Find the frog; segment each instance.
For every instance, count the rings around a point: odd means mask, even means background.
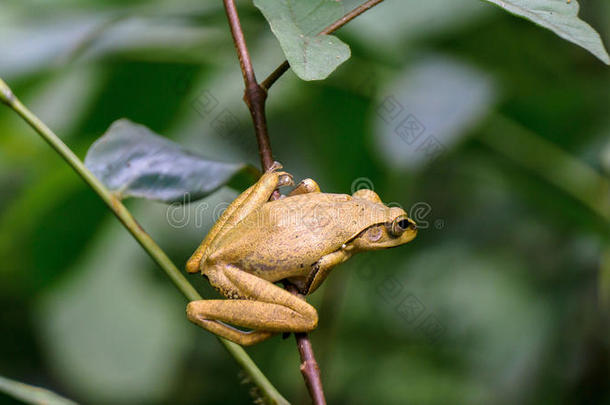
[[[189,302],[186,309],[187,317],[191,322],[221,337],[243,346],[254,345],[280,333],[310,332],[318,326],[318,312],[304,298],[316,291],[334,268],[347,260],[356,253],[397,247],[412,241],[417,233],[417,225],[401,207],[384,205],[377,193],[369,189],[356,190],[352,195],[324,193],[313,179],[303,179],[292,191],[278,199],[270,200],[271,196],[282,186],[294,186],[293,175],[281,170],[283,166],[276,161],[259,179],[256,183],[242,193],[227,207],[187,262],[186,269],[188,273],[201,273],[218,292],[227,299],[204,299]],[[294,294],[276,284],[282,281],[287,281],[298,288],[298,294]]]

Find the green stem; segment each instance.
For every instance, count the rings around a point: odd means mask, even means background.
[[[24,119],[79,175],[99,196],[107,205],[119,220],[151,257],[164,271],[181,293],[190,301],[203,299],[200,295],[173,263],[165,253],[143,229],[136,221],[131,214],[118,198],[111,193],[85,166],[81,160],[72,152],[66,144],[37,117],[17,99],[6,83],[0,78],[0,101],[8,106]],[[270,382],[244,350],[241,346],[221,338],[217,338],[240,366],[241,366],[269,403],[274,404],[289,404]]]
[[[43,404],[66,405],[77,405],[77,403],[72,401],[44,388],[23,383],[0,376],[0,391],[24,403],[31,404]]]

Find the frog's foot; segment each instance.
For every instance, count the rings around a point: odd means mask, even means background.
[[[288,195],[291,196],[309,193],[317,193],[321,192],[319,185],[313,180],[308,178],[301,181]]]
[[[223,295],[235,299],[223,300],[203,300],[190,302],[187,307],[187,315],[190,321],[225,338],[244,345],[256,343],[265,339],[278,332],[305,332],[313,330],[317,326],[318,318],[316,310],[304,300],[265,280],[230,266],[213,266],[204,270],[210,281]],[[246,332],[230,327],[227,323],[240,327],[251,328],[254,332]]]
[[[277,188],[285,186],[290,186],[294,185],[294,181],[292,175],[286,172],[276,172],[279,177],[277,183]]]
[[[279,170],[283,168],[283,166],[280,162],[276,161],[274,161],[272,165],[268,168],[266,172],[274,172]]]
[[[277,185],[278,188],[283,186],[294,185],[293,175],[283,171],[279,171],[284,167],[279,161],[274,161],[274,162],[264,174],[271,173],[276,173],[279,177]]]
[[[188,318],[197,325],[217,335],[243,346],[250,346],[261,342],[270,338],[275,335],[275,333],[263,331],[253,331],[245,332],[220,322],[205,319],[197,317],[196,319]]]

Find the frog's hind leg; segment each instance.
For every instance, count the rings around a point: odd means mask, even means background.
[[[276,171],[282,167],[277,161],[254,185],[250,187],[237,197],[225,210],[208,233],[205,239],[189,259],[186,265],[187,272],[192,273],[200,272],[200,265],[208,253],[208,249],[211,245],[213,241],[220,237],[233,226],[237,224],[253,210],[268,201],[275,189],[281,186],[293,184],[292,176],[286,172]]]
[[[318,184],[313,180],[308,178],[303,180],[287,195],[291,196],[309,193],[322,192]]]
[[[304,332],[313,330],[317,326],[318,318],[316,310],[304,300],[286,291],[270,282],[230,266],[211,266],[204,271],[211,283],[224,295],[235,299],[221,300],[203,300],[190,302],[187,307],[187,315],[190,321],[216,334],[243,345],[253,344],[263,340],[278,332]],[[245,332],[232,327],[227,324],[253,329],[253,332]]]
[[[245,332],[220,322],[201,318],[194,319],[196,320],[191,319],[192,322],[205,329],[217,335],[243,346],[250,346],[261,342],[270,338],[275,335],[275,333],[263,331],[255,331]]]
[[[200,271],[200,264],[204,255],[205,255],[208,248],[211,243],[228,220],[245,199],[248,198],[254,187],[253,185],[236,198],[225,210],[210,230],[203,241],[191,256],[187,262],[186,267],[187,272],[192,273],[196,273]]]

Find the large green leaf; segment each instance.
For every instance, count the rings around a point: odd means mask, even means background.
[[[177,144],[156,134],[146,127],[132,122],[126,119],[122,119],[113,123],[106,133],[91,146],[85,159],[85,165],[111,190],[121,197],[140,197],[169,203],[196,200],[204,197],[228,182],[232,177],[245,168],[246,164],[235,164],[209,160],[184,149]]]
[[[259,8],[269,23],[273,32],[278,39],[281,47],[293,71],[303,80],[319,80],[324,79],[342,63],[350,57],[350,50],[348,46],[337,38],[331,35],[317,35],[320,31],[343,15],[343,6],[341,2],[336,0],[254,0],[255,7]]]
[[[77,403],[62,397],[57,394],[43,388],[26,384],[5,378],[0,376],[0,392],[3,392],[26,403],[33,404],[60,405],[74,405]]]
[[[610,57],[607,52],[598,33],[587,23],[578,18],[579,8],[579,3],[575,0],[485,0],[499,6],[512,13],[525,18],[552,31],[562,38],[572,42],[586,49],[607,64],[610,64]]]

